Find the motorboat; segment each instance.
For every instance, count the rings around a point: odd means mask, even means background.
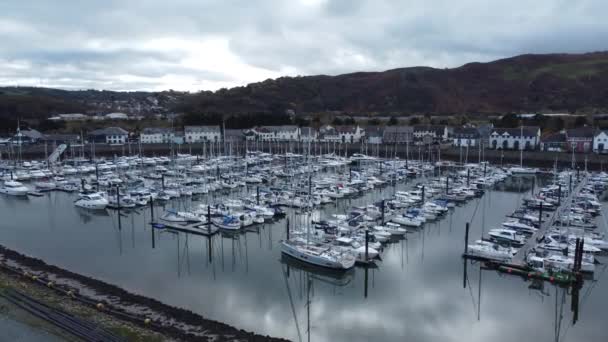
[[[98,210],[106,209],[108,205],[108,200],[100,193],[95,192],[91,193],[86,193],[79,194],[79,198],[74,202],[75,206],[87,209]]]
[[[497,229],[491,229],[488,233],[491,239],[499,243],[506,243],[510,244],[514,246],[522,246],[525,242],[525,237],[520,233],[514,230],[510,229],[503,229],[499,228]]]
[[[511,260],[514,254],[514,249],[507,247],[503,247],[495,243],[483,240],[478,240],[473,244],[469,244],[467,251],[468,255],[480,257],[490,259],[495,261],[504,262]]]
[[[0,186],[0,193],[12,196],[26,196],[29,191],[29,189],[21,183],[17,181],[11,180],[7,181],[6,180],[1,188]]]
[[[530,235],[534,234],[537,230],[538,229],[534,227],[524,223],[517,219],[511,219],[502,223],[502,226],[506,228],[518,231],[525,234]]]

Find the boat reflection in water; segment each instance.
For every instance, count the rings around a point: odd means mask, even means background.
[[[538,279],[524,277],[525,283],[528,283],[527,289],[537,295],[530,298],[537,298],[541,303],[548,299],[553,295],[554,297],[554,341],[563,341],[570,326],[574,326],[579,320],[579,312],[580,292],[584,285],[582,282],[577,282],[570,286],[562,286]],[[465,259],[463,263],[463,289],[469,288],[469,292],[476,307],[477,320],[481,322],[481,295],[483,284],[483,272],[497,272],[494,268],[485,266],[483,262],[471,261]],[[468,266],[473,266],[474,270],[478,270],[477,294],[477,298],[473,298],[474,287],[469,280],[469,273]],[[567,312],[564,305],[567,304],[567,296],[570,296],[570,307],[571,317],[570,322],[564,322],[564,318],[567,318]],[[593,290],[596,280],[591,280],[585,291],[587,296]]]
[[[286,268],[288,275],[294,270],[297,271],[304,272],[312,277],[312,278],[321,282],[336,286],[345,286],[351,283],[353,279],[355,271],[351,269],[344,271],[331,269],[319,266],[316,266],[299,260],[285,254],[281,254],[281,258],[280,261]]]
[[[292,288],[300,291],[300,296],[302,297],[301,291],[306,291],[306,301],[303,306],[306,311],[306,341],[311,341],[312,330],[311,313],[315,295],[314,287],[315,283],[319,284],[321,283],[336,287],[345,287],[352,282],[354,275],[354,269],[350,269],[345,271],[335,270],[314,265],[299,260],[285,254],[281,254],[280,262],[282,267],[285,284],[298,337],[298,341],[303,341],[302,333],[298,316],[298,308],[295,303]]]

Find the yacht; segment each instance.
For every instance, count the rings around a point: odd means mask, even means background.
[[[515,246],[522,246],[525,242],[525,237],[514,230],[508,229],[502,229],[492,229],[487,233],[490,235],[491,239],[496,241],[500,243],[508,243]]]
[[[342,251],[339,247],[318,243],[311,243],[302,238],[295,238],[293,239],[281,241],[281,252],[299,260],[315,265],[338,270],[347,270],[353,268],[355,264],[356,258],[349,252]]]
[[[504,262],[511,260],[514,254],[515,249],[511,248],[502,247],[497,244],[487,241],[482,240],[478,240],[473,244],[469,244],[467,253],[470,255],[475,256],[481,257],[497,261]]]
[[[108,206],[108,201],[102,194],[98,193],[90,193],[86,194],[80,194],[78,199],[74,202],[75,206],[87,209],[100,210],[104,209]]]
[[[5,181],[3,186],[1,187],[0,188],[0,193],[13,196],[27,196],[29,189],[21,183],[16,181]]]
[[[213,224],[220,228],[220,229],[231,230],[239,230],[241,227],[241,220],[237,217],[230,215],[225,215],[225,216],[214,218],[211,220]]]

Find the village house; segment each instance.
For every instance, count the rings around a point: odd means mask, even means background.
[[[519,149],[530,150],[534,149],[540,144],[540,128],[536,126],[524,126],[519,128],[495,128],[490,135],[490,147],[494,149],[506,149],[521,150]]]
[[[39,141],[42,137],[44,135],[38,131],[34,129],[27,129],[25,130],[18,130],[11,140],[13,144],[22,144],[35,143]]]
[[[566,129],[566,139],[568,150],[576,152],[585,153],[590,152],[593,146],[594,138],[596,131],[593,127],[578,127],[580,128]]]
[[[175,132],[168,128],[144,128],[140,135],[140,141],[142,144],[159,143],[168,143],[173,141],[175,137]]]
[[[40,140],[40,142],[59,145],[60,144],[79,144],[81,139],[80,135],[76,134],[44,134]]]
[[[593,151],[596,153],[608,153],[608,131],[600,131],[594,136],[593,145]]]
[[[224,132],[224,141],[233,143],[237,143],[245,140],[245,133],[244,135],[245,130],[241,129],[225,129]]]
[[[340,140],[340,136],[338,132],[333,126],[329,125],[324,125],[326,126],[322,126],[319,130],[319,140],[325,142],[339,142]]]
[[[415,140],[425,140],[424,137],[430,137],[432,141],[437,142],[446,141],[449,135],[449,131],[448,126],[440,125],[415,125],[413,129],[414,129],[413,133]]]
[[[387,144],[403,144],[412,143],[414,138],[414,128],[411,126],[388,126],[384,129],[382,141]]]
[[[300,131],[299,141],[304,142],[313,142],[317,141],[318,136],[318,132],[315,129],[311,127],[302,127],[301,126]]]
[[[480,134],[477,128],[473,127],[456,127],[453,131],[452,136],[453,146],[458,147],[475,147],[480,145]]]
[[[184,138],[186,143],[193,143],[205,141],[212,141],[216,142],[221,140],[221,131],[219,125],[213,126],[184,126]]]
[[[540,141],[540,151],[561,152],[567,150],[566,141],[566,136],[565,132],[557,132],[555,133],[548,134],[542,137]]]
[[[252,130],[255,134],[258,141],[297,141],[300,135],[300,130],[298,126],[292,125],[283,125],[281,126],[263,126],[257,127]]]
[[[91,132],[88,135],[89,140],[97,143],[118,144],[123,144],[127,142],[129,133],[125,130],[119,127],[108,127],[106,128],[98,129]]]
[[[339,142],[346,143],[357,143],[361,141],[365,136],[365,132],[362,128],[358,126],[336,126],[335,128],[339,137]]]
[[[383,127],[379,126],[369,126],[365,128],[366,138],[366,142],[370,144],[382,144],[383,142],[383,138],[385,130]]]

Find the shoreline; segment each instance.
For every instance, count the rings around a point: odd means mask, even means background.
[[[191,311],[168,305],[151,298],[129,292],[117,286],[52,265],[47,264],[43,260],[28,256],[0,245],[0,278],[9,277],[15,280],[16,284],[25,283],[34,285],[25,287],[30,289],[34,288],[39,290],[29,294],[35,297],[46,297],[50,294],[72,305],[94,311],[111,318],[115,324],[140,333],[152,336],[162,336],[161,341],[166,338],[182,341],[223,341],[282,342],[288,340],[265,336],[242,330],[223,323],[205,318]]]
[[[584,170],[587,158],[587,169],[597,171],[606,169],[608,165],[608,156],[594,153],[575,153],[532,150],[523,152],[523,165],[530,167],[553,168],[556,162],[559,169],[571,168],[573,157],[576,166]],[[369,155],[378,155],[382,157],[393,157],[396,153],[398,158],[404,159],[407,151],[411,159],[416,160],[420,156],[427,160],[429,156],[428,146],[413,146],[380,144],[382,145],[367,144],[367,151]],[[515,165],[520,165],[520,152],[515,150],[504,150],[482,149],[482,160],[488,161],[494,164]],[[479,158],[479,148],[470,147],[467,155],[466,149],[452,146],[442,145],[440,155],[441,159],[455,162],[464,161],[467,156],[469,162],[477,162]],[[124,145],[118,145],[96,144],[95,149],[95,157],[114,157],[126,155],[138,156],[139,152],[138,144]],[[295,142],[279,142],[275,143],[259,143],[257,151],[283,153],[287,150],[296,153],[305,153],[304,144]],[[214,144],[213,151],[214,156],[218,151],[220,154],[243,155],[246,145],[251,152],[255,150],[255,143],[227,143],[225,152],[222,143]],[[201,156],[209,154],[210,144],[194,143],[173,147],[173,153],[187,153]],[[32,145],[22,147],[22,159],[41,159],[52,152],[52,146],[45,152],[45,145]],[[141,155],[148,156],[170,155],[172,148],[167,144],[142,144]],[[364,144],[356,143],[350,144],[335,144],[335,152],[341,155],[346,151],[349,156],[355,153],[365,152]],[[83,148],[79,147],[67,150],[63,154],[63,158],[79,157],[83,153],[85,158],[92,158],[92,147],[88,145]],[[314,154],[332,152],[334,148],[334,144],[325,143],[310,146]],[[8,159],[7,147],[0,147],[2,159]],[[432,159],[437,161],[437,148],[435,145],[431,150]]]

